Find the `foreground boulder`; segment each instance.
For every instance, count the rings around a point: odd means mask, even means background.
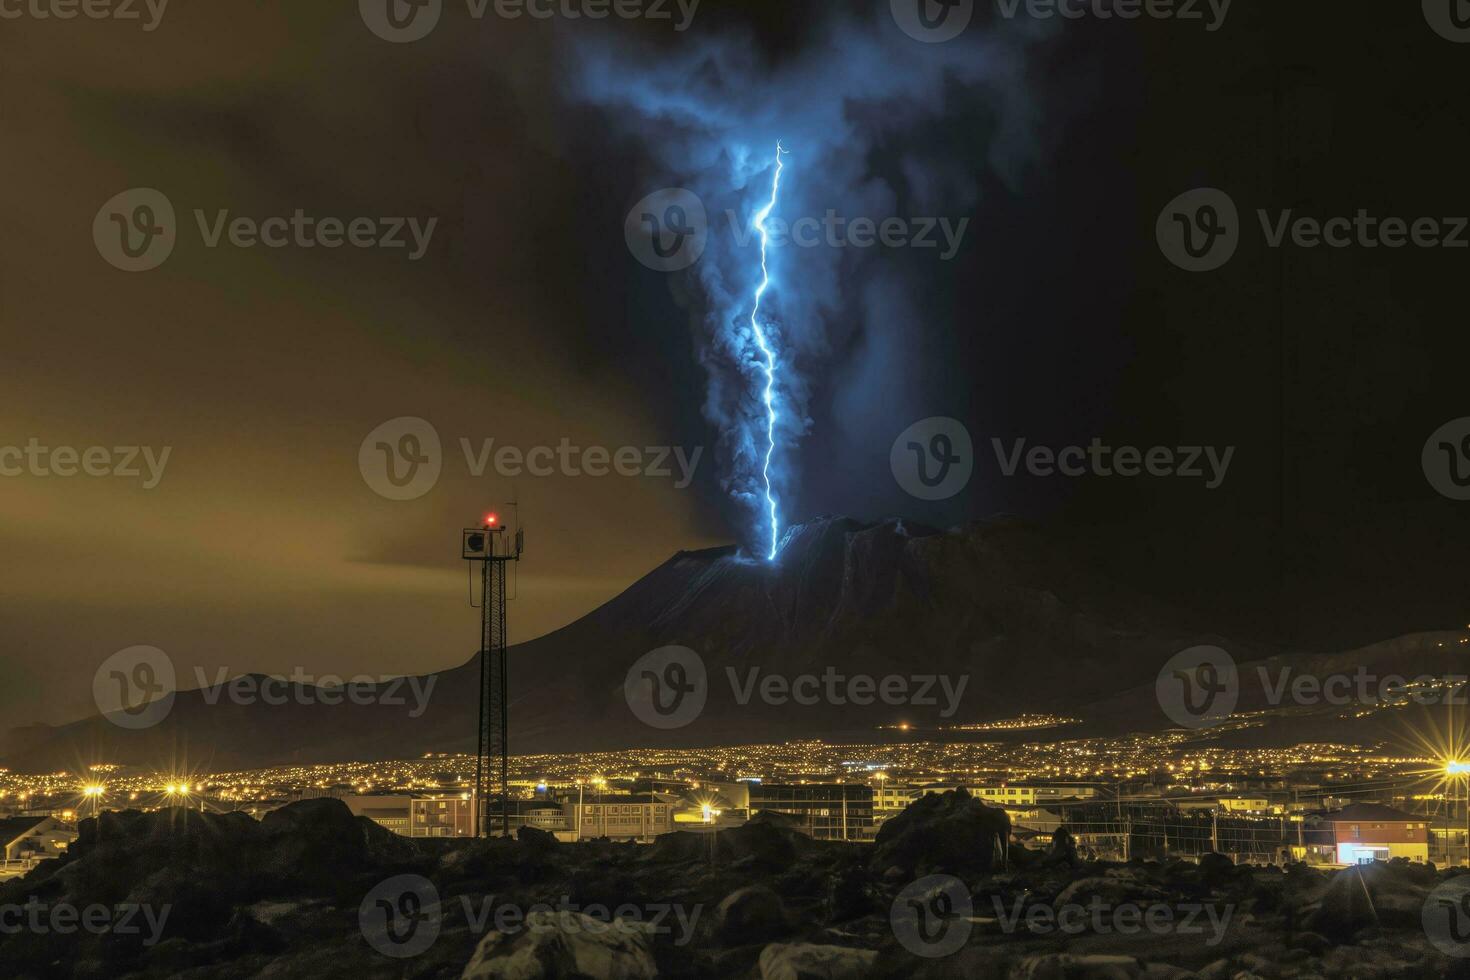
[[[593,977],[614,980],[643,980],[659,974],[651,948],[651,926],[645,923],[619,919],[609,923],[569,910],[532,912],[526,919],[524,928],[515,933],[492,932],[482,939],[462,974],[463,980],[536,980],[540,978]]]
[[[942,869],[950,873],[996,871],[1003,858],[1010,832],[1009,818],[1004,810],[987,806],[962,789],[941,794],[927,794],[884,823],[878,832],[870,867],[881,874],[895,867],[908,876],[932,869]]]
[[[1136,978],[1173,976],[1188,977],[1188,971],[1166,968],[1168,972],[1152,972],[1132,956],[1100,955],[1079,955],[1061,953],[1027,957],[1010,972],[1010,980],[1132,980]]]
[[[856,980],[868,976],[877,954],[872,951],[829,945],[797,944],[778,944],[770,944],[761,952],[759,963],[761,980]]]
[[[760,942],[782,935],[788,928],[786,909],[779,895],[766,885],[754,885],[739,889],[722,900],[716,909],[716,925],[718,938],[726,945],[741,945]]]
[[[651,862],[674,862],[707,861],[720,864],[740,863],[753,869],[775,872],[787,869],[802,855],[818,849],[819,845],[808,836],[774,821],[753,820],[746,824],[714,835],[685,831],[676,831],[658,836],[644,857]]]

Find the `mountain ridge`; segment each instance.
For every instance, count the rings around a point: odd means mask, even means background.
[[[777,562],[751,561],[729,546],[677,552],[603,605],[557,630],[509,649],[512,747],[516,753],[733,743],[806,737],[875,739],[878,726],[907,720],[917,726],[970,721],[1025,711],[1064,710],[1149,682],[1172,652],[1205,639],[1178,612],[1099,576],[1034,526],[1009,518],[938,529],[896,518],[872,523],[831,515],[788,528]],[[313,691],[298,684],[286,705],[206,703],[199,691],[180,691],[167,717],[153,728],[128,732],[97,715],[48,730],[31,727],[7,735],[2,758],[14,768],[75,763],[80,759],[144,765],[185,756],[218,770],[298,762],[412,757],[427,752],[473,751],[480,666],[476,655],[458,666],[414,677],[435,683],[426,711],[411,719],[403,706],[298,704]],[[962,705],[948,718],[922,706],[855,709],[852,704],[768,704],[755,697],[742,705],[728,679],[752,669],[788,678],[835,669],[850,677],[940,675],[968,678]],[[707,669],[709,701],[696,719],[678,729],[651,728],[636,717],[623,696],[623,681],[639,656],[667,645],[694,649]],[[1252,660],[1276,651],[1259,650],[1241,657]]]

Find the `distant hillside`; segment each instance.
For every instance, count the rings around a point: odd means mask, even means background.
[[[905,721],[922,728],[1043,710],[1075,711],[1078,706],[1152,682],[1161,664],[1178,649],[1198,642],[1222,642],[1167,608],[1109,583],[1080,564],[1065,545],[1020,522],[998,520],[941,531],[895,520],[869,525],[845,518],[825,518],[790,528],[777,563],[749,562],[728,548],[679,553],[600,608],[564,628],[510,650],[513,751],[528,752],[761,741],[802,737],[877,738],[876,725]],[[436,675],[428,711],[413,719],[402,705],[234,704],[223,698],[211,705],[200,692],[181,692],[165,721],[141,732],[126,731],[98,716],[54,729],[32,727],[12,733],[3,748],[7,763],[18,769],[66,768],[91,759],[164,766],[183,759],[218,770],[288,762],[409,757],[428,751],[472,751],[479,678],[478,658]],[[929,690],[940,703],[926,707],[766,704],[757,695],[741,706],[727,676],[732,669],[741,684],[770,675],[821,674],[830,667],[844,675],[948,675],[953,685],[968,677],[957,712],[941,719],[945,698],[939,684]],[[623,694],[624,677],[640,655],[667,644],[688,647],[701,655],[708,674],[708,703],[696,721],[673,730],[650,728],[630,711]],[[1156,712],[1135,719],[1140,726],[1165,722]]]

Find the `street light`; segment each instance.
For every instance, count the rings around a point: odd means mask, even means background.
[[[1470,865],[1470,762],[1458,760],[1446,760],[1443,769],[1445,776],[1466,780],[1467,789],[1466,796],[1466,829],[1467,865]],[[1445,860],[1449,861],[1448,847]]]

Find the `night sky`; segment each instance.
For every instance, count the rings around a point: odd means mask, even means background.
[[[116,649],[150,643],[191,670],[396,674],[455,666],[474,653],[477,614],[468,608],[458,530],[517,494],[528,536],[511,639],[532,638],[575,619],[678,550],[751,539],[749,508],[727,491],[733,373],[720,361],[711,280],[726,252],[680,274],[644,268],[623,240],[627,211],[649,192],[679,184],[744,205],[755,199],[775,137],[787,143],[792,213],[968,218],[957,255],[905,248],[782,249],[774,264],[773,308],[787,318],[799,404],[782,461],[785,515],[901,516],[941,526],[1008,512],[1036,520],[1116,577],[1194,611],[1201,629],[1327,649],[1467,623],[1466,503],[1446,499],[1425,480],[1420,449],[1439,425],[1468,414],[1463,291],[1470,248],[1269,248],[1255,214],[1466,216],[1467,46],[1436,36],[1416,3],[1361,16],[1337,3],[1235,4],[1216,32],[1197,21],[1006,21],[987,3],[958,40],[924,45],[898,31],[887,5],[701,3],[686,32],[668,22],[472,19],[454,2],[428,38],[396,45],[373,36],[352,3],[169,6],[155,31],[119,21],[0,20],[5,222],[0,269],[0,446],[172,447],[162,477],[0,477],[0,718],[55,723],[92,712],[91,673]],[[1236,447],[1227,481],[1003,477],[990,441],[1083,446],[1095,437],[1113,445]],[[691,486],[660,477],[472,477],[459,439],[500,444],[705,447]],[[315,216],[438,219],[421,260],[405,249],[206,246],[192,212],[264,218],[301,210]],[[1196,186],[1225,189],[1240,209],[1241,246],[1223,269],[1186,273],[1162,256],[1153,228],[1166,203]],[[906,494],[888,468],[893,439],[915,420],[960,418],[976,442],[975,476],[961,495],[931,503]],[[400,415],[430,419],[444,443],[443,474],[431,492],[406,502],[375,495],[358,468],[358,447],[373,428]],[[175,250],[153,271],[120,272],[101,257],[90,230],[104,201],[136,186],[162,190],[178,213]],[[720,184],[733,167],[749,185]]]

